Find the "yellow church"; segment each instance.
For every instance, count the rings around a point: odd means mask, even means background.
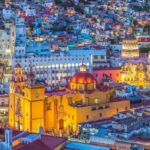
[[[148,79],[147,65],[141,62],[139,63],[128,62],[126,63],[122,66],[122,70],[120,74],[119,82],[124,82],[128,84],[137,86],[141,88],[144,88],[149,86],[150,84],[149,80]]]
[[[74,132],[74,133],[78,131],[78,124],[80,123],[98,120],[115,115],[116,113],[130,109],[130,102],[125,99],[116,98],[114,89],[112,89],[106,86],[98,86],[92,74],[86,71],[86,66],[82,65],[80,68],[80,72],[77,72],[68,82],[68,87],[60,90],[47,92],[44,85],[37,83],[35,77],[34,73],[32,72],[32,68],[30,68],[30,72],[26,75],[24,73],[19,63],[14,69],[11,82],[10,83],[9,106],[9,126],[16,129],[23,130],[27,130],[30,132],[38,132],[41,125],[44,128],[45,132],[55,133],[59,135],[67,135]]]

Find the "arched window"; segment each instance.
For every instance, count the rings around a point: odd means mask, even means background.
[[[87,116],[86,114],[86,120],[90,119],[89,118],[88,114]]]
[[[119,112],[119,108],[116,109],[117,113]]]
[[[99,116],[102,117],[102,113],[100,113]]]
[[[64,121],[65,120],[61,119],[59,121],[59,129],[64,129]]]

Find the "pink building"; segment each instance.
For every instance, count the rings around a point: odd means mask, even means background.
[[[96,68],[95,70],[94,68],[93,74],[97,82],[98,83],[99,83],[104,79],[109,79],[113,81],[118,82],[119,76],[121,72],[121,68]]]

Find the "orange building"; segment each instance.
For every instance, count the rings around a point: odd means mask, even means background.
[[[128,100],[115,98],[114,90],[106,86],[102,86],[98,87],[95,78],[91,74],[86,71],[86,66],[82,65],[79,72],[72,77],[69,82],[69,87],[62,90],[47,92],[46,93],[44,85],[38,84],[35,79],[34,75],[31,68],[30,72],[26,79],[21,68],[18,64],[14,70],[12,80],[10,83],[9,106],[9,126],[13,128],[35,132],[38,132],[40,126],[43,126],[45,131],[47,131],[60,134],[67,135],[78,130],[78,124],[80,123],[97,120],[115,115],[116,113],[130,109],[130,103]]]

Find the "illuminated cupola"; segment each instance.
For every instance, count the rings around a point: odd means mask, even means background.
[[[96,88],[96,81],[93,76],[93,75],[88,72],[87,73],[87,69],[86,64],[85,66],[84,64],[80,66],[80,72],[76,73],[73,77],[71,77],[69,85],[70,85],[70,89],[72,90],[85,91],[95,90]]]
[[[87,70],[86,64],[85,66],[83,63],[80,67],[80,72],[86,72]]]
[[[126,37],[122,42],[122,46],[121,57],[126,58],[138,58],[139,56],[139,52],[138,43],[137,39],[133,36],[133,32],[132,28],[129,28],[127,34],[126,33]]]

